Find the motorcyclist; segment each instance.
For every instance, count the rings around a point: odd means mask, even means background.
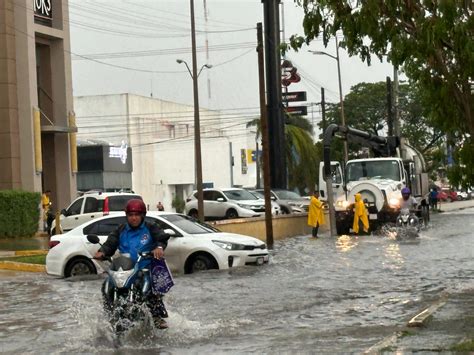
[[[417,207],[417,202],[415,198],[411,196],[411,190],[407,187],[406,187],[401,190],[402,198],[400,202],[400,209],[407,209],[411,212],[409,213],[413,213],[416,211]]]
[[[110,233],[106,241],[99,250],[95,253],[94,258],[101,259],[112,256],[118,248],[121,254],[128,253],[132,261],[136,262],[138,258],[138,251],[152,251],[154,257],[158,259],[163,257],[169,236],[159,229],[157,225],[145,221],[146,207],[143,201],[139,199],[130,199],[127,204],[125,210],[127,218],[127,224],[119,226],[116,230]],[[155,326],[162,329],[168,327],[166,321],[162,318],[167,318],[168,314],[162,300],[162,296],[151,294],[146,301],[146,303],[154,319]]]

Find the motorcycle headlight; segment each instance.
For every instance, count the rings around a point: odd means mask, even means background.
[[[223,241],[213,240],[212,242],[218,246],[226,250],[244,250],[245,246],[241,244],[234,243]]]
[[[132,274],[134,270],[132,268],[131,270],[123,271],[110,271],[115,282],[117,286],[117,287],[121,288],[124,287],[127,281]]]

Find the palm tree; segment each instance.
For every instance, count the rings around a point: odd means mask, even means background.
[[[298,188],[301,193],[306,192],[314,187],[318,177],[318,172],[319,160],[316,148],[313,142],[312,136],[313,128],[310,122],[305,118],[288,114],[287,113],[285,123],[285,152],[287,161],[289,186],[290,189]],[[260,124],[260,118],[256,118],[248,123],[246,127],[257,126],[257,137],[259,137],[261,129]]]

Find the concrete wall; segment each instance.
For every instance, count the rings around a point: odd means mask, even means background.
[[[273,236],[274,240],[280,240],[285,238],[303,235],[307,235],[311,234],[311,228],[307,224],[307,213],[301,214],[275,216],[272,220],[273,232]],[[265,220],[262,216],[258,218],[245,218],[212,222],[215,227],[224,232],[242,234],[252,236],[266,242],[266,229]],[[328,222],[320,227],[321,232],[328,231]],[[328,217],[326,214],[326,221],[329,221]]]

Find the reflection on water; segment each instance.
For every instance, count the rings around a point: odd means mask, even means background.
[[[384,247],[384,254],[387,260],[383,263],[386,266],[388,266],[394,269],[400,269],[403,265],[405,262],[403,257],[400,252],[400,244],[396,243],[390,243]]]
[[[343,252],[347,252],[354,248],[359,244],[358,241],[358,237],[352,237],[348,235],[342,235],[337,238],[336,243],[336,247],[339,251]]]

